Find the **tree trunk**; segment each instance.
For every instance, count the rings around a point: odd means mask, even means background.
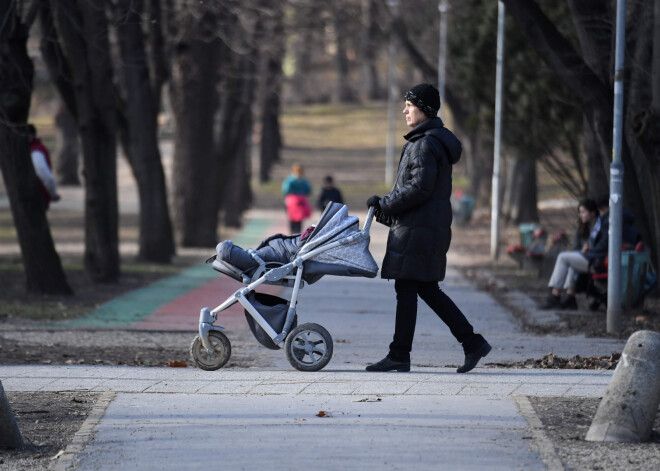
[[[313,90],[309,83],[309,78],[311,74],[312,54],[314,46],[314,33],[318,26],[320,15],[321,3],[311,0],[302,0],[299,5],[295,10],[294,17],[295,28],[298,34],[293,47],[293,52],[295,67],[294,73],[292,79],[292,89],[294,93],[290,101],[295,104],[309,103],[315,101],[314,98],[318,98],[318,90]]]
[[[263,96],[261,119],[261,126],[259,179],[261,183],[269,181],[271,166],[280,160],[280,152],[282,145],[282,140],[280,128],[281,98],[283,75],[282,67],[285,51],[285,34],[283,22],[283,6],[277,2],[273,2],[273,24],[271,30],[272,38],[270,42],[270,47],[266,52],[266,62],[264,76],[262,82]]]
[[[632,60],[635,64],[641,60],[642,64],[651,65],[645,70],[639,67],[631,67],[629,84],[626,88],[627,93],[626,100],[628,106],[624,121],[632,124],[624,129],[624,135],[632,157],[624,161],[625,169],[624,178],[626,199],[630,207],[635,208],[636,224],[642,235],[646,246],[651,250],[652,258],[656,263],[656,267],[660,266],[660,105],[660,87],[658,76],[654,74],[660,71],[660,0],[654,0],[653,5],[649,3],[643,4],[647,11],[641,12],[640,19],[635,25],[633,40],[635,47]],[[634,177],[638,182],[634,188],[629,182]],[[652,43],[644,42],[643,38],[652,38]],[[643,191],[634,191],[639,187]],[[637,210],[642,207],[644,211]]]
[[[70,64],[62,49],[60,41],[55,26],[50,1],[42,1],[40,4],[39,13],[42,36],[40,43],[40,47],[43,59],[48,69],[51,80],[58,92],[66,108],[77,122],[77,109],[75,93],[71,79],[72,73]]]
[[[377,11],[378,9],[376,0],[363,0],[362,3],[363,14],[362,61],[363,78],[362,82],[364,88],[363,93],[369,100],[377,100],[385,97],[379,79],[379,74],[376,65],[378,50],[377,35],[378,37]]]
[[[152,90],[141,22],[143,7],[142,0],[118,0],[116,10],[117,35],[119,40],[123,76],[126,87],[126,116],[128,124],[129,145],[133,171],[137,182],[140,202],[139,249],[138,257],[143,260],[160,263],[169,263],[175,251],[172,227],[168,211],[166,186],[157,137],[157,123],[158,105],[153,100],[157,94]]]
[[[0,117],[0,164],[21,249],[26,278],[26,285],[28,292],[44,294],[71,294],[59,257],[55,249],[45,212],[45,208],[37,177],[30,156],[26,126],[28,117],[32,91],[33,65],[27,53],[26,45],[28,36],[27,27],[21,23],[20,18],[11,8],[14,4],[3,3],[0,7],[0,18],[4,18],[3,27],[0,31]]]
[[[0,382],[0,448],[17,449],[23,448],[24,442],[13,412],[7,398],[1,380]]]
[[[168,55],[166,52],[166,43],[164,37],[163,27],[164,23],[163,18],[163,9],[161,4],[161,0],[147,0],[148,22],[147,26],[148,30],[148,44],[149,52],[148,56],[150,63],[150,75],[152,83],[153,101],[159,108],[156,112],[160,111],[162,90],[163,86],[170,78],[169,73],[170,65],[168,62]],[[166,6],[169,0],[164,0]]]
[[[506,170],[506,182],[505,191],[503,199],[502,213],[505,221],[517,224],[525,222],[538,222],[539,218],[537,204],[537,181],[536,160],[530,159],[512,157],[508,159]]]
[[[231,227],[240,227],[243,212],[249,207],[251,200],[249,154],[253,121],[251,104],[254,100],[256,84],[256,66],[259,52],[255,47],[262,42],[263,33],[261,19],[257,17],[251,29],[239,31],[235,33],[248,38],[241,46],[243,54],[237,54],[232,50],[228,51],[227,67],[225,74],[227,78],[224,97],[221,123],[222,133],[218,152],[220,164],[219,175],[222,191],[219,207],[224,216],[224,223]]]
[[[350,79],[349,60],[347,54],[347,37],[346,26],[347,20],[345,0],[336,0],[334,3],[334,17],[336,53],[335,55],[336,85],[335,101],[342,103],[349,103],[355,101],[355,97],[351,88]]]
[[[114,88],[108,37],[108,25],[103,2],[99,0],[61,0],[52,3],[54,20],[68,61],[72,66],[72,77],[76,98],[77,113],[83,151],[85,191],[85,252],[84,256],[85,270],[95,282],[116,282],[119,276],[118,219],[116,156],[116,126]]]
[[[216,24],[210,13],[200,13],[200,19],[194,19],[191,13],[182,9],[177,9],[178,41],[172,45],[172,72],[170,92],[175,124],[174,137],[173,196],[174,223],[183,247],[213,247],[217,242],[217,195],[221,190],[217,181],[217,164],[214,153],[214,116],[217,106],[217,78],[219,41],[198,36],[195,30],[208,23]]]
[[[79,150],[80,152],[78,127],[74,117],[65,106],[61,106],[58,110],[55,119],[57,130],[55,168],[55,172],[59,184],[63,185],[80,186],[79,169]]]

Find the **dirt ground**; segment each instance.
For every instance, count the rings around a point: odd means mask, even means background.
[[[92,409],[99,395],[94,393],[80,392],[9,392],[7,395],[26,446],[20,450],[0,450],[0,470],[22,470],[39,471],[51,469],[53,458],[69,444]]]

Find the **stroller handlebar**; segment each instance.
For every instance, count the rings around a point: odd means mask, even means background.
[[[362,232],[363,232],[367,235],[369,234],[370,228],[373,220],[375,209],[372,205],[371,207],[369,207],[364,226],[363,227]]]

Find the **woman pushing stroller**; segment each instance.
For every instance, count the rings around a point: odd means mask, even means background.
[[[450,200],[452,189],[452,165],[459,160],[462,150],[460,142],[445,126],[437,114],[440,107],[439,92],[431,84],[419,84],[405,93],[405,107],[403,111],[407,124],[412,130],[403,137],[408,141],[404,146],[395,183],[393,189],[383,197],[373,196],[368,199],[367,207],[375,207],[376,220],[390,227],[386,252],[381,271],[381,278],[394,279],[397,298],[395,332],[386,358],[365,368],[369,371],[410,371],[410,358],[417,316],[417,296],[421,297],[448,326],[455,338],[463,345],[465,362],[456,372],[463,373],[470,371],[490,352],[492,346],[480,335],[475,333],[472,326],[461,311],[445,293],[440,290],[438,283],[444,279],[447,260],[446,255],[451,239],[452,210]]]

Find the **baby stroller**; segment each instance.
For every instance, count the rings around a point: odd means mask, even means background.
[[[246,285],[214,309],[206,307],[200,311],[199,333],[192,342],[190,349],[191,357],[199,368],[206,370],[217,370],[226,364],[231,354],[231,344],[222,331],[223,327],[214,325],[219,313],[238,302],[243,306],[250,329],[261,344],[272,349],[280,349],[283,345],[288,362],[295,368],[302,371],[317,371],[326,366],[332,357],[333,345],[332,338],[325,328],[315,323],[297,324],[296,307],[299,291],[306,284],[314,283],[326,275],[375,277],[379,269],[368,248],[370,240],[369,232],[375,210],[370,207],[363,229],[359,231],[359,221],[357,217],[348,215],[348,207],[334,202],[328,204],[319,221],[310,233],[289,237],[279,234],[264,240],[257,250],[244,251],[227,241],[218,244],[215,255],[206,260],[218,271]],[[292,288],[290,300],[254,291],[262,284],[269,284]]]

